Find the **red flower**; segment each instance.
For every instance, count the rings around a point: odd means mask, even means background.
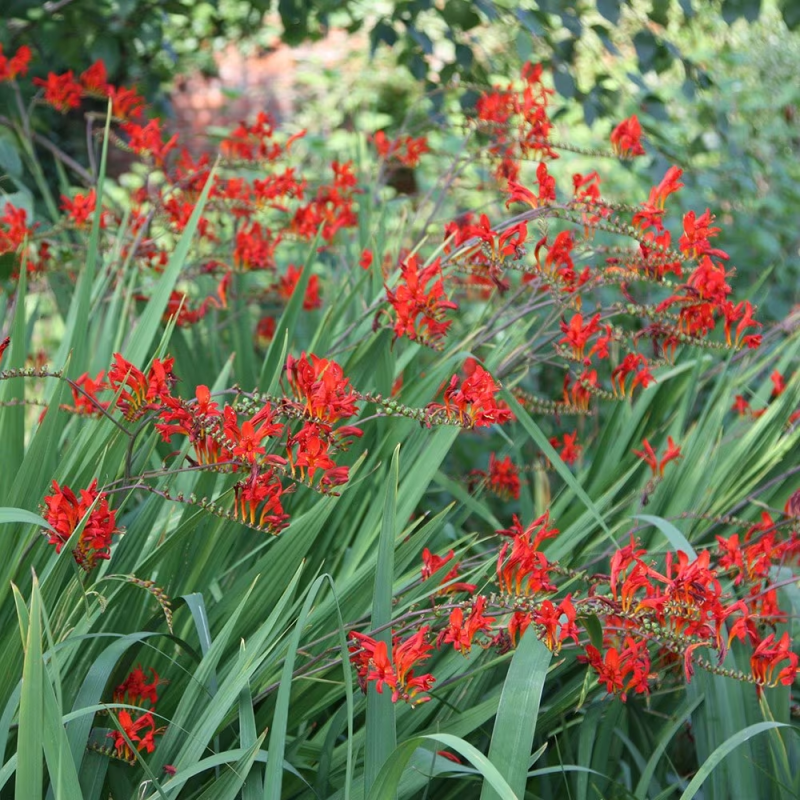
[[[759,347],[761,335],[751,335],[743,337],[744,331],[752,327],[761,327],[761,323],[753,318],[754,309],[749,301],[743,301],[736,305],[726,300],[720,307],[725,318],[724,327],[727,345],[731,346],[731,328],[733,323],[738,321],[734,346],[746,345],[751,348]]]
[[[674,460],[681,458],[681,447],[675,444],[671,436],[668,439],[668,445],[664,455],[659,461],[654,450],[647,439],[642,440],[644,451],[633,450],[634,454],[638,456],[644,460],[652,470],[654,476],[663,477],[666,464]]]
[[[513,536],[509,552],[509,543],[504,544],[498,553],[497,574],[501,592],[510,595],[525,595],[555,591],[556,587],[551,583],[550,574],[554,566],[549,562],[544,553],[539,552],[539,547],[544,540],[557,536],[560,531],[548,528],[550,516],[546,513],[535,520],[524,530],[517,516],[513,515],[513,523],[510,529],[497,531],[498,535]],[[536,534],[531,542],[531,536],[535,530]]]
[[[652,225],[658,230],[664,229],[661,220],[663,215],[666,198],[672,193],[676,192],[684,185],[678,181],[682,175],[682,169],[672,165],[667,171],[660,184],[652,188],[648,200],[642,205],[642,211],[636,213],[633,218],[633,225],[644,228]]]
[[[302,411],[309,417],[316,418],[328,423],[334,423],[342,419],[351,417],[357,413],[356,396],[340,365],[331,360],[320,358],[312,354],[309,360],[304,352],[298,360],[288,355],[286,363],[286,371],[291,388],[302,402]]]
[[[434,414],[443,412],[446,418],[468,428],[489,426],[493,424],[501,424],[511,419],[512,413],[504,404],[500,405],[497,401],[499,386],[495,383],[490,374],[477,364],[474,372],[459,385],[458,375],[453,375],[444,393],[442,405],[433,403],[428,406],[429,413]]]
[[[132,705],[140,705],[140,700],[147,700],[153,709],[158,699],[157,692],[158,685],[162,682],[154,668],[149,668],[153,680],[148,684],[143,668],[139,664],[114,691],[113,698],[114,703],[126,703]]]
[[[27,74],[28,69],[31,59],[31,49],[26,45],[21,46],[11,58],[7,58],[3,53],[2,43],[0,45],[0,82],[16,79],[18,76],[23,77]]]
[[[420,156],[429,151],[425,135],[415,139],[408,135],[402,135],[393,140],[389,140],[383,131],[379,131],[375,135],[373,140],[378,154],[382,159],[395,161],[412,168],[418,165]]]
[[[709,240],[720,232],[720,228],[712,226],[715,219],[708,208],[698,219],[694,211],[688,211],[683,218],[684,233],[679,240],[679,247],[684,254],[695,258],[702,254],[725,259],[729,258],[728,254],[721,250],[711,248]]]
[[[5,337],[0,343],[0,358],[1,360],[5,352],[9,346],[11,341],[10,337]]]
[[[256,326],[255,337],[256,342],[259,348],[266,349],[274,337],[276,328],[276,321],[272,316],[267,316],[260,319]]]
[[[612,132],[610,139],[614,152],[622,156],[629,157],[645,155],[645,151],[641,144],[641,127],[637,115],[632,116],[618,124]]]
[[[79,106],[83,91],[81,84],[75,80],[71,70],[60,76],[50,72],[46,80],[34,77],[33,84],[44,87],[44,101],[63,113]]]
[[[570,434],[565,433],[563,436],[563,441],[558,437],[554,437],[550,439],[551,445],[555,448],[560,448],[559,456],[566,464],[571,465],[577,461],[582,451],[582,446],[577,441],[577,430]]]
[[[469,614],[465,620],[463,609],[459,608],[454,609],[450,615],[448,628],[444,629],[439,636],[439,642],[452,643],[455,649],[461,652],[469,652],[476,635],[481,632],[490,632],[497,618],[487,617],[482,613],[486,610],[487,598],[479,595],[474,601]]]
[[[108,372],[108,378],[111,389],[119,394],[117,405],[129,422],[138,418],[147,410],[158,408],[165,397],[169,396],[170,390],[176,379],[172,371],[175,359],[167,357],[164,361],[155,358],[147,376],[126,360],[118,353],[114,353],[115,362]]]
[[[269,228],[263,228],[258,222],[252,222],[249,226],[245,225],[237,233],[235,239],[235,247],[233,257],[235,266],[242,270],[260,270],[273,269],[275,264],[274,259],[275,250],[281,238],[279,233],[275,238]]]
[[[288,492],[272,469],[262,473],[252,470],[249,478],[234,485],[235,500],[234,509],[236,518],[253,525],[261,527],[268,527],[273,534],[279,533],[288,523],[289,518],[282,507],[281,497]]]
[[[96,191],[93,189],[86,194],[76,194],[74,198],[70,199],[64,195],[61,196],[61,209],[67,212],[70,222],[79,228],[86,226],[91,220],[95,210],[96,202]],[[104,227],[104,223],[101,218],[101,227]]]
[[[638,693],[649,693],[649,680],[654,677],[650,672],[651,663],[646,641],[626,637],[622,651],[612,647],[606,653],[604,658],[592,644],[586,646],[587,661],[598,674],[598,683],[605,684],[608,693],[619,694],[622,700],[626,700],[626,692],[632,690]]]
[[[584,324],[584,318],[579,312],[572,317],[568,325],[563,319],[560,324],[561,331],[566,335],[559,340],[559,343],[564,343],[569,345],[572,349],[573,357],[578,360],[583,360],[585,347],[591,337],[600,330],[599,320],[600,314],[596,314]]]
[[[439,258],[421,270],[418,256],[412,255],[401,264],[401,280],[393,292],[385,285],[387,298],[394,312],[393,330],[396,338],[404,336],[430,344],[437,343],[446,334],[451,322],[445,319],[445,311],[457,309],[458,305],[448,300],[445,293]]]
[[[139,155],[151,158],[158,167],[163,167],[166,155],[177,146],[178,134],[174,134],[170,139],[164,142],[160,121],[153,119],[143,126],[133,122],[124,122],[120,128],[129,136],[128,147]]]
[[[436,594],[450,594],[462,591],[473,593],[477,589],[476,585],[460,582],[453,583],[459,576],[459,563],[454,563],[452,567],[440,580],[441,589]],[[454,558],[454,551],[450,550],[445,557],[441,557],[425,548],[422,555],[423,562],[422,573],[422,580],[426,580]]]
[[[32,235],[35,226],[27,227],[27,211],[23,208],[18,208],[10,203],[6,203],[4,212],[0,219],[0,254],[17,251],[28,237]]]
[[[512,462],[510,456],[500,461],[496,458],[495,454],[491,452],[489,462],[488,486],[494,493],[503,498],[519,499],[520,487],[519,470]]]
[[[113,702],[140,706],[145,699],[150,705],[149,709],[135,718],[128,709],[121,709],[118,714],[118,720],[123,732],[109,732],[108,736],[113,737],[117,757],[132,762],[135,756],[126,740],[126,736],[138,751],[154,752],[155,747],[155,736],[164,734],[166,727],[157,728],[153,715],[158,698],[157,687],[161,681],[156,671],[151,667],[152,681],[148,684],[143,669],[139,665],[114,691]],[[150,728],[144,733],[145,728]]]
[[[633,392],[637,385],[647,388],[655,379],[650,372],[646,357],[638,353],[627,353],[621,364],[612,371],[611,380],[615,395],[618,391],[621,396],[626,397],[626,377],[631,374],[635,375],[630,387],[630,393],[633,397]]]
[[[288,302],[292,295],[302,275],[302,269],[290,264],[287,269],[287,273],[279,279],[278,288],[278,292],[283,299]],[[319,277],[316,275],[311,275],[308,281],[303,301],[303,309],[310,310],[320,308],[322,303],[319,294]]]
[[[103,61],[98,59],[80,75],[80,82],[87,93],[103,97],[107,96],[110,87],[107,81],[107,70]]]
[[[549,173],[545,162],[541,162],[537,168],[538,193],[535,194],[514,180],[508,180],[508,189],[510,196],[506,203],[506,207],[515,202],[520,202],[528,205],[534,209],[547,204],[556,200],[556,187],[555,180]]]
[[[94,379],[86,372],[75,380],[75,386],[71,387],[73,398],[73,407],[64,406],[65,410],[89,416],[101,416],[101,409],[108,409],[110,403],[106,401],[100,401],[97,397],[97,393],[108,388],[108,384],[104,379],[105,372],[101,370]]]
[[[79,500],[68,486],[59,487],[57,482],[53,481],[53,494],[45,497],[46,512],[44,517],[52,529],[48,543],[56,545],[56,552],[60,553],[64,545],[83,520],[84,524],[73,552],[73,556],[81,568],[88,572],[95,566],[98,560],[109,560],[112,535],[118,532],[115,520],[115,512],[109,509],[106,496],[97,490],[97,479],[94,479],[88,489],[81,490]]]
[[[773,387],[771,394],[771,398],[777,398],[786,390],[786,381],[782,374],[775,369],[770,375],[770,380],[772,381]]]
[[[364,249],[362,252],[361,257],[359,261],[359,266],[366,270],[372,265],[373,261],[373,254],[369,249]]]
[[[112,102],[112,112],[115,117],[124,120],[129,120],[140,117],[144,106],[144,98],[133,89],[124,87],[118,87],[108,86],[108,95]]]
[[[418,663],[427,659],[432,646],[425,639],[430,628],[424,627],[404,641],[397,639],[393,642],[392,660],[389,659],[388,648],[384,641],[379,642],[367,635],[354,631],[349,634],[354,643],[350,646],[351,661],[356,667],[360,684],[365,691],[368,682],[375,682],[377,691],[381,694],[385,684],[393,689],[392,702],[402,699],[412,704],[424,702],[431,699],[427,696],[417,697],[419,693],[428,691],[434,680],[433,675],[425,674],[415,678],[413,670]]]
[[[303,130],[289,137],[283,146],[274,140],[275,128],[275,120],[268,114],[260,111],[254,123],[249,126],[243,122],[221,143],[221,151],[225,157],[253,161],[275,161],[288,150],[294,141],[305,136],[307,131]]]
[[[575,623],[576,617],[576,611],[571,600],[571,595],[567,595],[565,599],[556,607],[549,599],[543,601],[541,605],[533,612],[533,622],[544,629],[544,643],[550,650],[557,653],[565,640],[571,638],[577,644],[579,643],[578,634],[578,629]]]
[[[771,634],[761,641],[754,651],[751,657],[751,670],[760,692],[763,686],[774,687],[780,684],[791,686],[797,674],[798,662],[798,655],[792,651],[790,638],[788,632],[784,632],[779,642],[775,644],[775,633]],[[789,663],[776,673],[777,666],[786,660]]]

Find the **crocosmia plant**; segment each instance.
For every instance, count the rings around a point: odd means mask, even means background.
[[[323,133],[260,113],[202,142],[183,141],[133,87],[113,85],[102,59],[77,72],[39,74],[34,53],[25,47],[0,55],[1,96],[20,99],[1,121],[31,174],[0,178],[0,329],[1,569],[0,795],[69,797],[670,797],[760,797],[767,776],[781,799],[797,790],[797,567],[800,556],[800,399],[798,313],[774,325],[764,319],[727,253],[723,207],[676,212],[684,171],[673,164],[651,188],[640,166],[652,157],[646,132],[635,114],[577,134],[546,68],[535,62],[483,89],[442,85],[437,114],[411,113],[405,126],[348,131],[341,150],[327,149]],[[84,118],[88,135],[81,158],[47,136],[48,120]],[[414,173],[414,191],[399,194],[390,180],[400,169]]]

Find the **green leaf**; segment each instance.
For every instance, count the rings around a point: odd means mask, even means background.
[[[639,64],[640,70],[643,74],[654,68],[654,64],[659,47],[659,44],[655,36],[649,31],[639,31],[634,37],[633,42]]]
[[[15,796],[17,800],[28,800],[42,797],[43,782],[44,712],[44,668],[41,645],[41,604],[38,584],[34,578],[29,618],[26,632],[21,619],[20,624],[23,631],[24,659],[17,740],[17,754],[18,760],[16,773]],[[17,589],[12,587],[18,602],[22,602]]]
[[[749,22],[754,22],[759,19],[761,8],[761,0],[723,0],[722,9],[722,18],[729,24],[734,23],[738,18],[743,18]]]
[[[658,528],[666,537],[676,551],[681,550],[686,553],[688,557],[694,561],[697,557],[696,552],[684,535],[674,524],[662,518],[649,515],[633,515],[633,518],[646,522]]]
[[[679,800],[692,800],[697,794],[704,782],[723,759],[741,744],[753,737],[768,730],[786,727],[798,733],[798,729],[793,726],[777,722],[761,722],[749,726],[733,735],[717,748],[701,766],[681,796]]]
[[[528,769],[542,693],[552,655],[551,651],[529,630],[522,637],[513,657],[505,680],[489,749],[489,759],[519,798],[524,796]],[[480,800],[495,800],[501,796],[489,781],[485,779]]]
[[[400,445],[393,452],[385,494],[383,517],[378,545],[371,624],[373,630],[384,627],[382,631],[375,638],[386,643],[391,657],[392,637],[390,626],[392,606],[394,571],[394,543],[395,537]],[[396,746],[395,709],[388,692],[378,693],[374,684],[369,684],[367,695],[365,762],[365,791],[369,792],[385,763]]]
[[[41,517],[31,512],[24,509],[4,507],[0,507],[0,524],[9,523],[16,523],[31,524],[46,529],[53,530],[49,524]]]
[[[264,783],[264,800],[281,796],[283,772],[283,763],[286,746],[286,740],[293,672],[301,637],[303,633],[309,613],[320,589],[326,580],[331,580],[326,574],[317,578],[308,590],[304,603],[297,620],[292,636],[289,641],[287,654],[283,666],[275,709],[272,720],[268,752],[270,756],[267,765]]]
[[[648,15],[652,21],[659,25],[666,26],[669,20],[669,11],[671,4],[671,0],[653,0],[652,7]]]
[[[2,128],[0,131],[0,173],[4,172],[15,178],[20,178],[22,174],[22,163],[15,138],[9,130]]]
[[[475,4],[471,3],[466,0],[450,0],[441,6],[440,13],[449,26],[455,29],[459,29],[465,31],[469,30],[480,24],[481,20],[479,16],[474,9]]]
[[[597,10],[603,17],[616,26],[620,18],[621,11],[620,0],[597,0]]]
[[[239,796],[239,792],[244,785],[252,768],[266,734],[264,733],[247,749],[235,765],[228,765],[221,777],[214,780],[197,800],[234,800]],[[273,760],[269,758],[268,767]],[[278,797],[281,795],[272,795]]]
[[[418,748],[428,742],[437,742],[456,751],[471,763],[491,786],[502,800],[517,800],[518,797],[491,761],[473,746],[461,738],[450,734],[442,733],[414,737],[404,742],[396,748],[382,768],[373,786],[367,795],[368,800],[391,800],[395,797],[398,784],[411,757]]]
[[[637,800],[646,800],[651,781],[659,761],[669,743],[693,712],[704,700],[704,696],[700,695],[695,698],[686,700],[665,725],[656,745],[652,752],[644,769],[635,790]]]
[[[800,26],[800,5],[794,0],[784,0],[780,5],[783,19],[790,31],[793,31]]]

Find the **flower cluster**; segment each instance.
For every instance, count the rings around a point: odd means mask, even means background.
[[[116,524],[115,512],[109,508],[107,496],[97,489],[97,479],[94,479],[88,488],[79,490],[79,499],[68,486],[61,486],[54,480],[52,484],[53,494],[44,497],[45,509],[45,519],[50,527],[48,543],[55,545],[58,554],[76,530],[82,525],[80,533],[72,552],[75,560],[82,569],[88,572],[101,560],[109,560],[113,534],[119,533]]]
[[[412,704],[424,702],[431,698],[420,693],[429,691],[435,679],[429,674],[415,675],[414,670],[419,664],[429,658],[433,645],[427,642],[428,627],[423,627],[416,633],[404,640],[394,639],[391,658],[385,640],[378,641],[364,634],[354,631],[350,635],[352,642],[350,647],[351,661],[355,664],[360,684],[365,691],[367,683],[374,683],[378,693],[382,693],[384,685],[392,689],[392,702],[402,699]]]
[[[15,80],[18,77],[24,77],[27,73],[32,55],[30,48],[25,45],[18,48],[14,55],[9,57],[4,54],[2,44],[0,44],[0,82]]]
[[[467,428],[484,427],[504,423],[511,419],[512,414],[503,401],[498,399],[500,388],[489,373],[480,364],[472,363],[469,367],[469,374],[460,381],[458,375],[453,375],[443,392],[443,404],[433,403],[429,404],[427,410],[429,420],[435,420],[441,417]]]
[[[547,542],[560,534],[546,513],[525,526],[516,515],[509,529],[499,531],[495,591],[477,595],[476,587],[457,582],[457,566],[453,567],[432,597],[435,604],[430,620],[422,618],[419,630],[402,645],[396,642],[392,660],[386,647],[364,633],[354,632],[351,651],[362,687],[373,681],[381,692],[384,683],[394,689],[393,700],[421,701],[419,696],[433,681],[432,674],[403,682],[399,676],[415,662],[430,658],[432,649],[448,646],[465,654],[475,645],[504,652],[517,645],[522,635],[535,635],[554,653],[567,646],[578,649],[578,659],[589,665],[606,691],[625,700],[629,693],[648,694],[656,682],[681,675],[689,682],[698,667],[754,684],[757,691],[780,684],[791,685],[798,672],[798,655],[793,652],[788,632],[778,635],[773,628],[788,621],[779,607],[773,568],[800,562],[800,534],[797,530],[781,537],[778,526],[768,514],[748,529],[741,544],[739,534],[718,538],[719,550],[716,560],[709,549],[691,556],[680,550],[666,555],[662,567],[634,537],[610,557],[610,574],[579,572],[565,569],[542,552]],[[735,639],[751,644],[750,672],[738,672],[724,667],[730,643]],[[452,549],[442,558],[426,548],[422,553],[424,581],[456,558]],[[717,664],[697,654],[700,647],[717,653]],[[561,578],[568,578],[571,591],[562,595]],[[461,602],[455,600],[457,591],[469,592],[471,597]],[[596,635],[587,621],[590,617],[600,621]]]
[[[457,304],[448,300],[444,290],[440,259],[436,259],[428,265],[420,269],[420,258],[415,254],[405,259],[401,265],[401,275],[400,282],[393,291],[386,285],[386,294],[393,311],[393,331],[396,338],[406,336],[410,339],[434,346],[444,337],[451,322],[445,318],[445,312],[459,308]]]
[[[507,456],[500,461],[494,453],[490,453],[488,472],[473,469],[470,473],[470,483],[471,487],[479,480],[492,492],[502,499],[519,499],[521,484],[518,467],[512,462],[511,457]]]
[[[155,748],[155,736],[163,735],[166,730],[166,726],[158,727],[153,715],[158,698],[158,685],[163,682],[153,667],[149,668],[151,679],[149,683],[142,666],[137,666],[120,685],[115,688],[113,695],[113,703],[141,706],[141,713],[135,716],[129,709],[119,709],[118,719],[121,730],[109,732],[108,736],[113,738],[115,753],[118,758],[131,762],[135,760],[135,755],[126,738],[140,751],[153,752]],[[147,705],[146,710],[144,704],[146,700]]]
[[[414,138],[408,135],[401,135],[391,141],[382,130],[374,135],[374,145],[379,156],[383,159],[389,161],[395,161],[407,167],[416,167],[421,156],[429,151],[426,136]]]
[[[79,107],[84,97],[110,99],[112,104],[112,113],[119,119],[126,120],[136,118],[141,115],[145,100],[132,89],[114,86],[108,83],[106,66],[102,60],[97,60],[76,78],[72,70],[62,74],[49,73],[46,79],[34,78],[34,84],[42,87],[44,91],[44,102],[63,113]]]

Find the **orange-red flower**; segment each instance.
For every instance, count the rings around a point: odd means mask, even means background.
[[[12,80],[26,75],[31,59],[31,50],[26,44],[18,48],[14,55],[9,58],[4,55],[2,44],[0,44],[0,82]]]
[[[140,156],[151,158],[157,167],[163,167],[167,154],[176,147],[178,139],[177,133],[164,142],[160,122],[155,119],[151,119],[146,125],[140,125],[130,121],[122,124],[121,129],[129,136],[128,147]]]
[[[404,134],[390,141],[383,131],[379,131],[374,136],[373,140],[378,154],[382,159],[396,161],[408,167],[416,167],[422,154],[429,152],[427,138],[423,136],[416,138]]]
[[[489,460],[488,486],[498,497],[519,499],[520,487],[519,469],[512,462],[510,456],[506,456],[502,461],[498,460],[493,452]]]
[[[476,585],[463,582],[454,582],[459,576],[459,564],[454,562],[451,568],[441,579],[439,584],[443,587],[436,594],[450,594],[463,591],[472,593],[477,589]],[[426,580],[452,560],[455,554],[452,549],[443,557],[431,552],[428,548],[424,548],[422,556],[423,561],[422,574],[422,580]]]
[[[395,639],[390,660],[386,642],[378,641],[367,635],[354,631],[349,635],[353,642],[350,647],[351,661],[356,667],[360,684],[365,691],[367,683],[374,683],[378,692],[382,693],[384,685],[388,685],[392,690],[392,702],[402,699],[412,705],[427,701],[431,698],[421,694],[429,690],[435,679],[429,674],[414,676],[414,670],[418,664],[429,658],[433,645],[426,641],[429,628],[425,626],[405,640]]]
[[[443,395],[444,404],[429,404],[428,409],[429,413],[443,412],[448,420],[456,421],[465,427],[480,427],[503,423],[511,419],[512,413],[497,397],[499,387],[488,372],[476,363],[473,373],[460,383],[457,375],[453,375]]]
[[[548,649],[557,653],[565,641],[570,638],[577,644],[579,643],[578,634],[578,629],[575,623],[576,617],[576,610],[569,594],[556,607],[550,599],[544,600],[538,608],[533,611],[532,619],[535,624],[541,626],[543,630],[543,640]]]
[[[641,136],[642,132],[640,123],[636,115],[632,115],[630,118],[624,120],[615,127],[611,134],[610,140],[615,153],[622,156],[629,157],[645,155],[644,149],[641,143]]]
[[[125,737],[140,751],[153,752],[155,748],[155,736],[165,733],[166,727],[158,728],[153,715],[158,698],[157,687],[162,681],[155,670],[151,666],[150,671],[153,680],[148,684],[143,669],[139,665],[130,674],[123,683],[116,687],[113,696],[113,702],[139,706],[146,700],[149,704],[149,709],[136,716],[129,709],[121,709],[118,713],[118,720],[122,731],[113,731],[108,733],[108,737],[113,737],[117,757],[132,762],[135,756]]]
[[[760,691],[764,687],[774,687],[780,684],[791,686],[797,674],[798,664],[798,656],[791,648],[791,642],[788,631],[784,633],[776,644],[774,632],[759,643],[751,657],[751,668],[753,676]],[[778,666],[784,662],[789,662],[779,670]]]
[[[418,340],[433,345],[443,338],[451,323],[445,316],[446,311],[458,308],[457,304],[448,300],[444,290],[440,258],[436,259],[426,267],[421,268],[420,261],[417,255],[411,255],[401,263],[401,280],[394,290],[385,285],[387,299],[392,307],[394,319],[393,329],[396,339],[405,336],[412,340]]]
[[[560,339],[559,343],[568,344],[572,350],[573,357],[579,360],[583,360],[585,347],[591,337],[601,329],[599,324],[600,314],[596,314],[584,324],[584,317],[579,313],[575,313],[568,324],[563,318],[560,323],[560,327],[565,336]]]
[[[507,530],[496,531],[499,535],[512,536],[512,542],[503,544],[499,552],[497,562],[497,571],[498,583],[502,592],[509,595],[529,595],[538,593],[556,591],[550,577],[554,566],[539,549],[543,541],[558,535],[558,530],[549,528],[549,515],[545,513],[524,529],[518,517],[514,514],[512,527]]]
[[[137,368],[122,357],[120,353],[114,353],[115,362],[108,372],[108,380],[112,390],[119,393],[117,404],[127,420],[132,421],[138,418],[147,410],[158,408],[165,397],[169,397],[170,390],[176,379],[172,371],[175,359],[167,357],[163,360],[155,359],[146,376]]]
[[[482,632],[490,632],[497,618],[484,616],[488,599],[483,596],[479,596],[474,599],[470,612],[465,618],[463,608],[454,608],[449,617],[449,626],[442,631],[439,636],[439,643],[452,643],[455,650],[466,653],[470,651],[476,635]]]
[[[85,194],[77,194],[71,199],[63,195],[61,197],[61,209],[66,212],[70,222],[79,228],[85,227],[90,222],[95,210],[96,202],[96,191],[93,189]],[[102,219],[101,227],[105,226]]]
[[[298,360],[289,355],[286,362],[286,372],[291,388],[302,403],[301,409],[308,416],[332,423],[352,416],[357,413],[356,396],[340,365],[333,361],[311,354],[309,359],[304,352]]]
[[[45,518],[52,529],[48,542],[56,546],[56,552],[59,553],[83,520],[83,528],[72,552],[75,559],[81,568],[88,572],[94,567],[99,560],[109,560],[113,534],[119,533],[116,525],[115,512],[109,508],[107,496],[97,490],[97,479],[94,479],[88,488],[80,490],[80,500],[68,486],[60,487],[56,481],[52,482],[53,494],[44,498],[46,507]]]
[[[83,92],[82,85],[74,79],[74,74],[71,70],[59,76],[51,71],[46,79],[34,78],[33,83],[44,88],[44,101],[63,113],[79,106]]]
[[[642,440],[643,447],[643,451],[635,450],[633,452],[648,464],[652,471],[654,476],[663,477],[666,464],[674,460],[681,458],[681,447],[675,443],[671,436],[669,436],[667,448],[663,457],[659,460],[649,442],[646,438]]]
[[[25,241],[33,232],[35,225],[30,227],[27,224],[27,211],[23,208],[18,208],[10,203],[6,203],[4,212],[0,219],[0,254],[17,251]]]

